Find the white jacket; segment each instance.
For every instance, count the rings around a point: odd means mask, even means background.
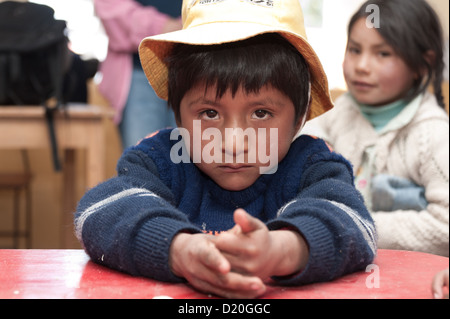
[[[376,132],[372,126],[361,113],[358,106],[348,94],[343,94],[336,102],[335,108],[323,115],[309,122],[303,132],[312,133],[323,138],[333,147],[336,152],[340,153],[353,164],[355,174],[361,166],[364,152],[367,147],[374,145],[376,154],[375,163],[375,169],[378,174],[387,174],[406,178],[425,188],[425,196],[428,203],[426,210],[420,211],[411,211],[403,210],[388,212],[376,212],[372,213],[377,228],[379,240],[377,247],[387,249],[396,249],[420,251],[447,256],[449,255],[449,118],[443,109],[439,107],[433,94],[425,93],[420,106],[410,122],[406,123],[397,130],[387,132],[380,134]]]

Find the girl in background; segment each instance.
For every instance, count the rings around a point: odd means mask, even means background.
[[[440,23],[435,11],[423,0],[371,0],[362,5],[351,19],[348,29],[348,42],[343,67],[348,91],[336,101],[335,108],[310,123],[308,131],[312,129],[331,144],[333,148],[351,161],[354,167],[356,187],[360,190],[378,228],[378,248],[413,250],[449,256],[449,118],[445,111],[441,88],[444,67],[443,56],[443,37]],[[379,8],[379,15],[371,9]],[[428,92],[430,85],[434,94]]]

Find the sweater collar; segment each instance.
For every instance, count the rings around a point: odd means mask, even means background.
[[[423,98],[423,94],[421,94],[409,102],[404,100],[400,100],[383,106],[374,107],[367,105],[358,103],[352,96],[352,98],[360,108],[362,114],[372,125],[378,134],[382,134],[394,130],[396,130],[404,126],[410,122],[416,113],[420,105]]]
[[[391,119],[395,118],[403,109],[407,104],[407,102],[403,100],[400,100],[393,103],[387,105],[374,107],[369,105],[359,104],[360,110],[363,115],[372,125],[376,131],[380,131],[389,123]]]
[[[253,202],[260,196],[265,193],[267,186],[270,182],[272,175],[268,174],[266,175],[262,175],[249,187],[243,190],[239,191],[232,191],[226,190],[222,188],[210,179],[206,180],[210,189],[210,196],[215,199],[219,201],[232,208],[240,208],[244,207]]]

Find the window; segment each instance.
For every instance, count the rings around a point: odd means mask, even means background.
[[[108,39],[104,31],[100,21],[94,14],[93,0],[29,0],[31,2],[48,5],[55,10],[55,18],[67,21],[68,34],[70,42],[70,48],[76,53],[87,58],[96,58],[101,61],[106,57]]]

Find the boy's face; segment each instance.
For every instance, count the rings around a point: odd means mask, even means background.
[[[293,139],[301,125],[302,119],[294,124],[295,110],[292,101],[280,91],[269,86],[265,86],[257,93],[246,94],[241,88],[237,91],[234,97],[229,90],[220,98],[216,98],[216,88],[212,87],[205,91],[205,86],[198,85],[186,93],[180,104],[180,118],[177,126],[186,129],[189,134],[190,143],[188,147],[191,158],[198,168],[224,189],[232,191],[239,191],[247,188],[254,183],[268,166],[276,168],[278,164],[286,155]]]

